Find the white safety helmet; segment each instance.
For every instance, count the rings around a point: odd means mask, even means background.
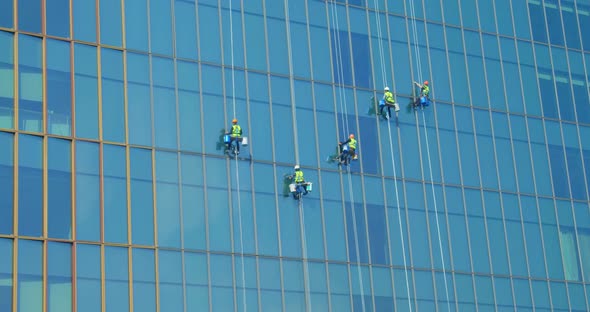
[[[384,89],[385,91],[389,91],[389,87],[385,87]]]
[[[300,168],[300,166],[299,165],[295,165],[294,170],[299,170]]]

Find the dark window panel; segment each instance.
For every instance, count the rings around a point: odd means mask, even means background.
[[[96,25],[96,3],[89,1],[73,1],[73,38],[77,40],[85,41],[90,42],[97,42]]]
[[[7,311],[12,311],[12,294],[13,286],[12,288],[13,276],[13,240],[1,238],[0,241],[0,252],[3,256],[4,261],[0,265],[0,279],[4,283],[0,287],[0,309]]]
[[[19,35],[19,95],[19,129],[22,130],[37,132],[43,132],[42,95],[43,91],[42,74],[42,38],[25,35]]]
[[[22,134],[18,136],[19,158],[19,170],[18,174],[19,180],[19,208],[18,216],[28,216],[25,218],[19,218],[19,223],[18,234],[25,236],[42,237],[43,220],[43,170],[43,141],[42,137],[27,135]]]
[[[528,2],[530,20],[532,31],[534,41],[548,43],[547,32],[543,7],[542,6],[542,2]]]
[[[66,38],[70,38],[70,17],[69,0],[57,0],[55,1],[50,1],[46,2],[46,31],[48,35]]]
[[[123,53],[119,51],[101,48],[102,82],[102,120],[103,140],[108,141],[123,143],[125,142],[125,105],[123,62]]]
[[[0,128],[14,128],[14,49],[14,34],[0,31],[0,49],[5,52],[0,55],[0,76],[3,82],[0,86]]]
[[[122,23],[121,4],[121,0],[102,0],[99,2],[100,6],[100,43],[113,46],[122,47]]]
[[[72,238],[72,193],[71,189],[72,185],[71,168],[71,141],[59,139],[49,138],[47,143],[48,183],[47,181],[48,200],[48,236],[52,238],[68,239]]]
[[[14,0],[9,0],[5,1],[0,2],[0,25],[1,27],[12,28],[14,27],[14,18],[13,16]]]
[[[99,146],[95,143],[77,141],[75,153],[76,155],[76,227],[77,239],[88,241],[100,241],[100,191],[99,164]]]
[[[31,1],[18,1],[18,30],[36,33],[42,33],[42,5],[41,0],[33,0]]]
[[[0,189],[0,234],[13,234],[13,210],[14,194],[13,196],[14,188],[14,149],[13,134],[2,132],[0,132],[0,148],[3,152],[0,155],[0,185],[3,185]]]
[[[564,26],[566,43],[569,48],[581,49],[580,33],[578,26],[578,16],[576,8],[573,0],[560,0],[560,10],[562,15],[563,25]]]
[[[127,243],[128,221],[127,205],[126,152],[125,147],[105,144],[103,146],[103,171],[104,213],[104,240],[108,242],[117,243]]]
[[[71,136],[71,128],[72,122],[71,118],[72,104],[72,85],[70,60],[71,56],[69,43],[62,41],[47,39],[46,43],[47,63],[47,112],[48,132],[52,134],[67,136]]]
[[[98,130],[98,80],[97,57],[97,51],[95,47],[79,44],[75,44],[75,48],[74,58],[75,62],[74,66],[75,70],[75,105],[76,127],[75,131],[77,137],[94,139],[98,139],[99,135]]]

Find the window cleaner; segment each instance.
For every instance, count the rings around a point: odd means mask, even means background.
[[[423,85],[421,85],[417,82],[414,81],[414,83],[419,89],[420,87],[420,98],[415,103],[414,101],[414,106],[415,110],[419,105],[423,110],[425,106],[429,106],[430,105],[429,92],[429,83],[428,81],[424,81]]]
[[[305,181],[303,172],[298,164],[294,168],[295,171],[293,175],[287,176],[288,179],[294,182],[294,183],[289,184],[289,191],[293,194],[293,198],[297,200],[301,198],[303,195],[307,195],[312,189],[312,183]]]
[[[396,103],[393,95],[388,86],[387,88],[387,85],[384,89],[384,94],[383,98],[379,101],[379,106],[380,110],[379,114],[383,116],[387,121],[392,116],[391,113],[391,107],[393,107],[395,112],[396,112],[396,120],[398,120],[398,113],[400,110],[399,105]],[[386,106],[387,108],[388,114],[384,114],[383,110]]]
[[[238,125],[238,120],[234,118],[232,121],[232,125],[231,130],[224,135],[224,142],[227,146],[225,152],[230,155],[232,154],[236,156],[240,153],[240,142],[243,146],[247,146],[248,142],[247,137],[242,137],[242,128]]]
[[[345,165],[349,165],[351,160],[356,160],[358,159],[358,155],[356,153],[357,142],[355,138],[354,134],[350,134],[349,139],[343,142],[339,142],[340,151],[340,155],[336,158],[339,158],[341,166],[342,164]]]

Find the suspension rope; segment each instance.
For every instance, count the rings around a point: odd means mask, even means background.
[[[424,110],[422,108],[422,115],[424,132],[426,144],[429,172],[429,177],[433,199],[435,212],[435,216],[440,255],[443,268],[443,275],[448,312],[451,310],[450,305],[448,288],[446,274],[446,270],[441,238],[437,203],[432,170],[432,163],[430,153],[428,134]],[[414,6],[413,4],[413,0],[409,0],[411,12],[411,16],[414,42],[414,50],[417,62],[418,70],[418,75],[419,81],[422,81],[422,69],[420,53],[418,43],[418,39]]]
[[[334,24],[339,25],[339,22],[337,10],[334,0],[330,0],[331,8],[334,17],[332,20],[332,28],[335,33],[337,52],[337,58],[338,72],[340,83],[339,89],[341,97],[340,98],[340,106],[341,110],[344,114],[343,121],[343,127],[345,131],[345,137],[349,133],[348,114],[346,103],[346,92],[343,90],[344,86],[344,78],[342,56],[339,32]],[[355,245],[357,268],[357,272],[359,281],[361,296],[362,311],[366,312],[365,304],[365,300],[363,276],[361,269],[360,252],[358,238],[358,234],[356,217],[355,206],[350,168],[350,164],[348,164],[347,168],[349,195],[351,206],[351,211],[353,220],[353,230]]]
[[[395,157],[394,153],[390,123],[391,122],[387,122],[391,160],[393,170],[396,201],[398,216],[398,222],[403,259],[406,286],[408,305],[409,311],[412,312],[412,307],[411,303],[409,285],[408,268],[406,259],[405,242],[402,223],[401,212],[398,189]],[[386,86],[388,85],[388,81],[385,68],[385,61],[383,45],[381,41],[382,36],[378,3],[374,0],[375,12],[377,23],[377,27],[379,47],[382,76]]]
[[[241,254],[240,256],[241,264],[242,286],[243,306],[244,312],[247,312],[247,306],[245,269],[243,238],[242,217],[241,205],[240,188],[239,163],[237,155],[235,156],[236,188],[238,207],[239,228],[240,250]],[[233,11],[232,4],[233,0],[229,0],[229,9],[230,31],[231,66],[232,86],[232,93],[233,115],[236,119],[236,97],[235,84],[234,51],[233,24]],[[235,143],[239,145],[239,142]]]
[[[293,132],[294,136],[295,161],[299,165],[299,156],[298,141],[297,124],[295,103],[296,103],[295,93],[293,64],[292,45],[290,29],[289,0],[286,0],[284,11],[285,11],[285,15],[287,43],[288,56],[290,89],[291,97],[291,105],[294,130]],[[305,226],[305,218],[302,195],[300,194],[298,206],[300,213],[300,228],[302,236],[302,245],[303,253],[302,258],[304,272],[305,288],[305,294],[307,310],[312,312],[310,283],[308,261]],[[269,0],[273,2],[277,0]]]

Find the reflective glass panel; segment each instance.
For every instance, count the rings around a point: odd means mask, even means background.
[[[103,210],[104,218],[104,240],[108,242],[119,243],[126,243],[128,234],[127,225],[128,221],[127,200],[127,196],[126,151],[124,147],[105,144],[103,147],[103,180],[104,206]]]
[[[0,86],[0,128],[14,128],[14,116],[13,118],[14,110],[14,34],[0,31],[0,49],[5,52],[0,55],[0,76],[3,82]]]
[[[43,262],[43,243],[39,241],[24,240],[22,239],[18,241],[18,268],[17,285],[18,289],[17,306],[18,311],[24,311],[39,312],[43,311]]]
[[[19,179],[18,184],[19,190],[26,190],[26,192],[19,192],[19,196],[18,203],[19,207],[18,216],[28,216],[25,218],[19,218],[19,223],[18,234],[27,236],[38,237],[42,237],[43,219],[43,174],[42,170],[43,166],[43,138],[29,135],[19,135],[19,139],[18,143],[19,149],[19,162],[18,175]]]
[[[67,312],[72,311],[72,271],[71,267],[72,263],[72,245],[68,243],[48,242],[47,247],[47,312]]]
[[[133,276],[133,290],[134,294],[133,301],[134,308],[142,311],[151,312],[156,312],[156,303],[155,296],[156,292],[155,281],[155,260],[154,251],[150,249],[146,249],[134,248],[132,252]]]
[[[133,148],[130,150],[131,198],[131,223],[133,224],[132,231],[132,242],[135,244],[152,245],[154,241],[154,225],[152,171],[152,154],[149,150]]]
[[[46,33],[49,35],[66,38],[69,38],[70,34],[70,15],[69,0],[55,0],[53,1],[49,1],[45,3],[46,25]]]
[[[75,44],[74,48],[75,86],[75,114],[76,118],[75,122],[76,126],[75,132],[77,137],[94,139],[98,139],[98,95],[97,60],[97,51],[95,47],[79,44]]]
[[[128,248],[114,247],[108,246],[104,248],[105,292],[105,304],[109,309],[117,311],[127,311],[129,307],[128,252]]]
[[[0,183],[3,187],[0,190],[0,234],[13,234],[13,226],[14,178],[14,149],[13,134],[2,132],[0,132],[0,148],[3,152],[0,155]]]
[[[77,239],[89,241],[100,241],[100,206],[99,145],[96,143],[77,141],[75,145],[76,165],[76,229]]]
[[[6,239],[2,238],[0,241],[0,252],[5,260],[0,263],[0,309],[4,311],[12,311],[12,296],[13,266],[13,241],[10,239]]]
[[[100,42],[107,45],[121,47],[122,45],[122,31],[121,0],[102,0],[99,2],[100,6],[99,10],[100,18]]]
[[[71,45],[67,42],[49,39],[46,40],[47,67],[47,83],[47,121],[48,127],[47,131],[52,134],[67,136],[71,136],[71,128],[72,122],[71,118],[72,102],[71,54]]]
[[[100,312],[102,307],[101,292],[101,248],[97,245],[76,244],[76,267],[77,281],[76,279],[77,310],[79,311]]]
[[[49,138],[47,142],[48,165],[47,174],[47,210],[48,236],[53,238],[70,239],[72,236],[72,209],[72,192],[71,145],[71,141],[59,139]]]
[[[43,49],[41,38],[25,35],[19,35],[18,39],[19,41],[19,102],[19,129],[22,130],[36,132],[43,132],[43,110],[42,103],[43,92],[42,69],[43,65],[42,54]]]
[[[101,53],[102,77],[102,120],[103,140],[108,141],[123,143],[125,142],[125,108],[124,101],[125,99],[123,78],[123,53],[119,51],[110,49],[102,48]]]
[[[96,42],[97,37],[96,30],[96,10],[97,4],[91,1],[73,1],[72,4],[73,26],[74,32],[73,37],[78,40],[90,42]]]
[[[18,26],[19,30],[24,31],[36,33],[42,33],[42,0],[33,0],[31,1],[17,1],[18,5]]]
[[[14,27],[14,19],[13,14],[14,0],[10,0],[6,1],[2,1],[0,4],[0,25],[1,27],[12,28]]]

